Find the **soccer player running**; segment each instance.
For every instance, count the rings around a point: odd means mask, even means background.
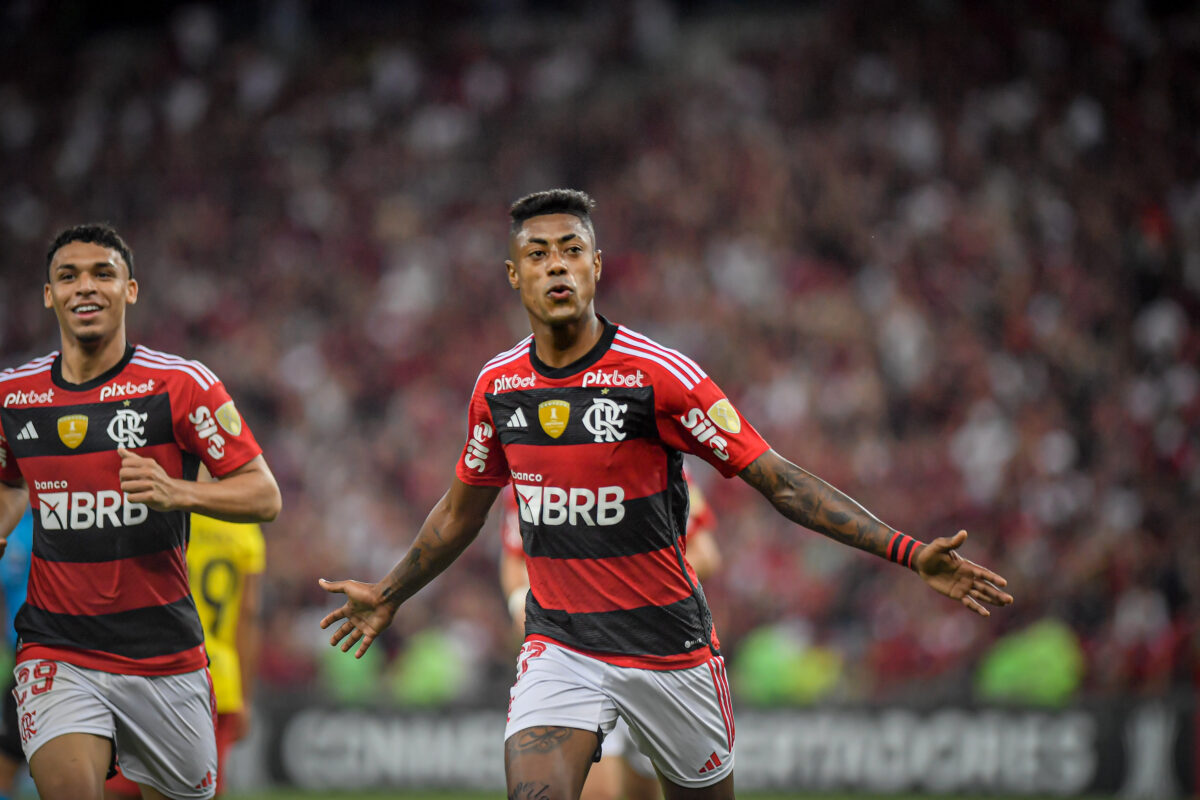
[[[637,744],[627,723],[619,716],[613,729],[603,737],[601,758],[589,771],[581,793],[581,800],[656,800],[662,796],[653,763]],[[530,586],[521,530],[522,520],[515,490],[502,492],[500,580],[514,624],[523,639],[525,631],[525,608]],[[706,581],[720,567],[721,555],[715,539],[715,516],[702,491],[691,482],[685,466],[683,477],[688,483],[689,501],[685,535],[680,542],[684,557],[700,581]]]
[[[282,506],[278,488],[254,438],[219,380],[201,363],[126,343],[125,312],[138,298],[131,251],[114,230],[105,225],[85,225],[62,231],[48,249],[44,304],[58,317],[62,350],[0,373],[0,532],[6,536],[22,506],[31,500],[34,510],[33,556],[27,600],[15,620],[20,640],[15,669],[22,744],[42,800],[101,800],[104,780],[117,760],[147,798],[211,798],[218,778],[212,695],[201,626],[187,580],[188,514],[196,512],[239,523],[273,520]],[[201,463],[219,480],[208,483],[195,482]]]
[[[450,487],[427,517],[406,556],[378,583],[321,580],[326,590],[347,595],[345,604],[322,619],[322,627],[335,626],[330,642],[361,657],[392,620],[399,606],[457,558],[478,533],[499,490],[511,481],[534,524],[523,534],[531,585],[526,611],[526,640],[519,659],[504,737],[508,798],[577,798],[603,736],[621,716],[649,752],[668,800],[733,798],[734,720],[720,647],[701,586],[681,554],[688,493],[682,478],[682,451],[700,456],[727,477],[737,475],[764,495],[784,517],[843,543],[912,568],[930,587],[981,615],[1012,602],[1002,577],[958,555],[966,531],[925,544],[888,527],[848,496],[774,452],[694,360],[595,314],[594,293],[603,268],[590,217],[593,201],[581,191],[555,190],[528,195],[512,205],[507,275],[526,308],[533,334],[484,365],[469,404],[468,437]]]

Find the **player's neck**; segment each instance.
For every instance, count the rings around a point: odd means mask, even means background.
[[[84,342],[64,334],[62,341],[62,378],[71,383],[82,384],[103,374],[114,367],[125,355],[127,345],[123,326],[111,336],[101,341]]]
[[[557,368],[570,365],[587,354],[603,335],[604,325],[593,312],[579,319],[553,326],[535,322],[533,326],[536,353],[538,358],[549,367]]]

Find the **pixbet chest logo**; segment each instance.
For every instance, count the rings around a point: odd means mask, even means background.
[[[107,399],[127,397],[145,394],[153,390],[155,385],[154,379],[148,379],[145,383],[137,384],[127,381],[122,384],[111,384],[107,385],[102,388],[98,400],[103,401]]]
[[[5,407],[16,405],[31,405],[48,404],[53,402],[54,394],[53,388],[50,388],[43,392],[28,391],[30,392],[18,391],[12,392],[6,395],[4,402]]]
[[[536,377],[532,372],[527,375],[519,375],[517,374],[500,376],[493,381],[493,394],[505,391],[533,388],[536,384]]]
[[[645,375],[640,369],[632,373],[622,373],[618,370],[606,371],[599,369],[584,375],[581,384],[583,388],[591,386],[618,387],[645,387]]]

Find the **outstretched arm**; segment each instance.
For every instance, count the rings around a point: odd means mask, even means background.
[[[858,503],[834,487],[784,458],[773,450],[769,450],[738,473],[740,477],[770,500],[777,510],[790,520],[850,546],[887,558],[889,546],[894,544],[900,534],[880,521]],[[966,531],[960,531],[952,538],[939,538],[928,544],[916,543],[908,563],[934,590],[961,602],[969,609],[983,616],[991,615],[983,603],[1001,606],[1010,604],[1013,598],[999,588],[1008,585],[1004,578],[959,556],[956,551],[967,539]]]
[[[327,628],[338,620],[345,620],[333,633],[329,643],[335,647],[340,641],[342,651],[347,652],[361,640],[354,657],[361,658],[374,640],[391,622],[399,606],[449,566],[475,538],[486,520],[488,512],[499,491],[498,487],[471,486],[455,478],[450,488],[428,515],[406,556],[377,584],[368,584],[352,580],[334,581],[320,580],[320,586],[332,593],[344,593],[347,597],[345,604],[322,619],[321,628]]]

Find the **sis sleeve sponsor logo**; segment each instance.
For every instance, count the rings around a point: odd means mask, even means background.
[[[206,451],[214,460],[221,460],[225,454],[225,439],[218,429],[218,422],[206,405],[201,405],[191,414],[187,418],[194,426],[197,435],[202,442],[207,442],[208,446]]]
[[[464,458],[464,463],[468,468],[473,469],[481,473],[486,469],[486,463],[491,449],[485,442],[490,441],[495,431],[489,423],[482,421],[475,425],[472,434],[472,438],[468,441]]]

